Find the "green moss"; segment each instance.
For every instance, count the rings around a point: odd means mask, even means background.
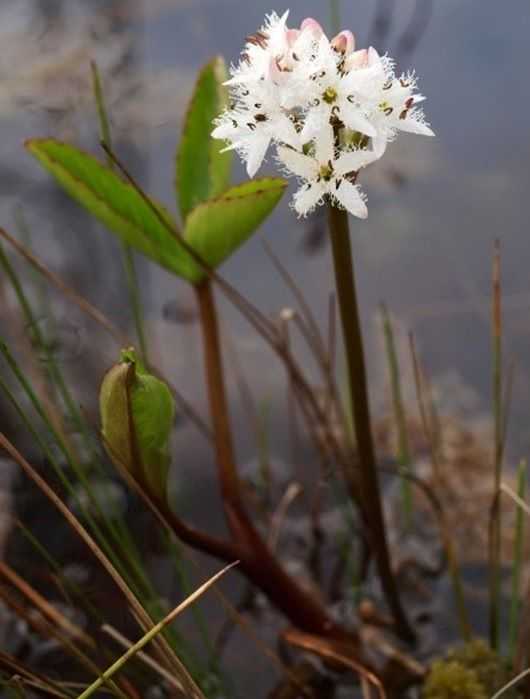
[[[433,663],[423,689],[423,699],[488,699],[488,695],[479,681],[476,672],[467,668],[459,662],[455,661],[440,660]]]
[[[473,640],[452,649],[447,654],[446,659],[434,662],[428,675],[423,690],[423,699],[486,699],[494,694],[509,681],[510,677],[501,657],[482,639]],[[511,691],[506,694],[506,699],[513,699],[515,693]]]
[[[482,639],[474,639],[469,642],[451,650],[446,659],[459,662],[467,668],[473,670],[476,674],[480,682],[489,696],[493,695],[496,692],[510,680],[507,670],[498,654]]]

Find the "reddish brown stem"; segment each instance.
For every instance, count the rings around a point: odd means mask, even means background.
[[[207,279],[195,287],[199,308],[203,341],[207,391],[214,436],[214,445],[222,497],[225,504],[236,507],[241,501],[239,478],[233,455],[234,451],[226,399],[219,333],[216,310],[210,281]]]
[[[216,310],[210,280],[205,280],[195,288],[199,306],[203,338],[204,354],[211,419],[213,427],[218,473],[226,518],[234,542],[239,550],[240,568],[253,583],[300,629],[322,636],[347,638],[353,646],[358,646],[358,639],[342,629],[331,619],[322,605],[302,588],[285,571],[271,552],[246,513],[243,503],[237,470],[227,404]]]

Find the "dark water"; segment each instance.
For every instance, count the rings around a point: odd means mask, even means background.
[[[386,36],[373,35],[377,4],[342,2],[342,24],[354,29],[360,46],[375,36],[377,49],[402,57],[400,69],[417,68],[421,89],[428,97],[425,108],[438,137],[434,140],[402,135],[382,161],[363,174],[363,186],[369,197],[369,221],[352,223],[359,286],[367,332],[373,340],[377,333],[373,321],[377,303],[382,299],[417,336],[428,370],[436,377],[454,369],[465,383],[478,392],[482,408],[487,409],[489,397],[489,282],[492,241],[499,236],[503,247],[504,290],[506,297],[505,334],[506,356],[516,359],[518,375],[514,400],[514,431],[517,453],[525,451],[529,441],[526,416],[530,413],[527,397],[530,299],[526,270],[530,259],[525,217],[530,142],[527,117],[530,89],[526,74],[526,52],[530,12],[523,0],[516,0],[507,7],[496,2],[435,2],[429,19],[428,0],[399,1],[379,4],[393,11]],[[153,193],[172,203],[172,154],[178,134],[178,124],[196,69],[216,52],[236,61],[243,38],[260,24],[269,5],[224,0],[188,2],[142,3],[68,3],[69,11],[98,7],[121,12],[120,35],[133,37],[124,73],[163,75],[157,100],[141,89],[134,99],[136,113],[125,98],[118,100],[113,115],[117,138],[123,138],[132,112],[136,114],[136,149],[128,161]],[[36,246],[43,257],[76,280],[78,286],[113,315],[126,321],[118,247],[99,230],[91,230],[70,206],[70,225],[62,225],[56,208],[65,209],[63,200],[39,183],[39,197],[25,179],[47,182],[21,150],[22,137],[51,133],[70,137],[95,150],[94,116],[86,86],[79,100],[66,81],[57,80],[57,104],[62,102],[75,114],[63,127],[53,110],[44,114],[37,92],[30,110],[19,104],[1,121],[4,135],[1,148],[5,190],[2,209],[7,224],[15,201],[24,202]],[[266,239],[299,281],[318,319],[325,320],[328,294],[332,286],[327,250],[309,257],[300,251],[307,225],[296,221],[286,199],[262,231],[222,269],[226,276],[265,311],[275,312],[292,301],[262,250],[261,239]],[[195,394],[196,339],[189,330],[165,323],[160,308],[175,297],[185,306],[191,303],[186,289],[150,264],[143,264],[144,292],[149,308],[149,327],[164,368],[188,394]],[[281,370],[235,312],[226,309],[227,324],[258,396],[270,401],[283,382]],[[328,21],[328,3],[295,2],[290,6],[293,25],[308,14]],[[403,48],[403,36],[419,9],[428,20],[412,54]],[[106,38],[90,52],[105,68],[112,40]],[[58,25],[66,4],[58,3],[49,25]],[[258,361],[270,363],[270,375],[254,371]],[[91,347],[85,335],[81,358],[87,362]],[[245,178],[238,165],[234,179]],[[38,3],[27,3],[26,7],[38,10]],[[87,269],[87,254],[95,269]]]
[[[403,49],[403,34],[418,11],[414,2],[400,0],[379,4],[393,10],[387,36],[378,39],[377,49],[402,57],[401,69],[417,68],[421,89],[428,97],[425,110],[437,134],[436,140],[402,135],[383,160],[362,175],[371,215],[367,222],[352,222],[359,286],[367,329],[381,298],[417,334],[425,361],[435,376],[453,368],[488,401],[489,372],[488,303],[490,258],[493,238],[500,237],[503,247],[506,355],[517,359],[519,376],[514,404],[520,418],[529,412],[525,394],[529,335],[526,329],[530,300],[526,271],[530,254],[525,233],[529,138],[527,112],[530,94],[525,61],[530,11],[522,0],[513,2],[507,7],[495,2],[434,3],[429,20],[428,0],[417,0],[428,21],[413,53]],[[119,33],[133,38],[124,74],[148,72],[155,76],[171,72],[173,81],[158,100],[132,99],[141,115],[134,131],[138,144],[130,162],[152,191],[167,202],[172,202],[172,154],[178,134],[177,124],[196,70],[215,52],[235,61],[244,37],[260,24],[270,5],[224,0],[152,3],[86,3],[20,3],[15,18],[44,7],[51,27],[60,25],[65,16],[96,8],[104,16],[120,11]],[[226,276],[265,311],[276,311],[291,301],[262,250],[260,239],[266,238],[300,283],[317,317],[324,320],[331,282],[328,256],[325,251],[310,258],[299,253],[305,227],[289,211],[286,199],[263,230],[222,269]],[[24,178],[46,181],[21,150],[21,137],[51,133],[69,137],[94,149],[94,118],[86,88],[79,99],[66,79],[56,83],[55,111],[43,112],[40,88],[30,109],[12,103],[2,122],[3,218],[8,224],[13,204],[29,192]],[[108,249],[117,257],[116,247],[99,232],[78,234],[62,228],[49,209],[49,189],[25,206],[37,249],[58,268],[76,271],[75,279],[111,313],[123,312],[119,260],[108,260]],[[144,264],[151,326],[160,346],[164,367],[177,376],[184,366],[186,383],[195,343],[187,340],[188,331],[166,326],[160,317],[162,304],[176,296],[187,304],[187,291],[153,266]],[[360,46],[373,37],[377,3],[341,2],[342,24],[354,30]],[[248,356],[250,372],[261,349],[234,313],[227,314],[239,351]],[[329,10],[326,2],[294,2],[291,6],[292,24],[309,14],[328,22]],[[123,97],[113,113],[117,137],[123,137],[132,108]],[[106,67],[112,41],[108,37],[90,47],[90,55]],[[65,129],[55,114],[61,102],[74,113]],[[517,423],[517,437],[523,447],[529,440],[523,419]],[[274,391],[269,376],[264,387],[255,375],[257,393]],[[87,269],[85,254],[100,261],[94,275]],[[234,179],[245,178],[238,166]]]

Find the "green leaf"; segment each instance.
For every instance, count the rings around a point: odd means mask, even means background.
[[[185,277],[191,261],[177,240],[133,186],[126,182],[92,156],[73,146],[50,139],[33,139],[26,142],[26,148],[56,179],[71,196],[94,216],[125,242],[167,269]],[[160,204],[153,202],[162,217],[171,229],[176,230],[176,225],[169,214]]]
[[[175,406],[173,398],[168,386],[156,377],[143,371],[138,367],[130,390],[131,412],[133,419],[136,441],[145,480],[151,490],[162,496],[165,492],[168,471],[170,464],[169,441],[175,417]]]
[[[90,155],[75,147],[50,139],[34,139],[26,142],[27,149],[56,179],[71,196],[125,242],[167,269],[193,284],[201,282],[207,275],[182,246],[177,233],[171,234],[176,227],[169,214],[160,204],[151,201],[160,215],[160,219],[136,189]],[[187,217],[184,239],[210,267],[215,269],[247,239],[273,210],[285,190],[286,182],[278,177],[252,180],[226,190],[220,197],[199,204]]]
[[[125,468],[143,485],[159,497],[164,497],[166,492],[167,476],[170,463],[169,442],[175,415],[175,404],[171,392],[165,383],[145,370],[132,348],[122,352],[122,361],[110,369],[105,376],[100,389],[100,414],[105,445],[111,458]]]
[[[252,180],[231,188],[218,198],[199,205],[188,215],[184,238],[210,267],[215,269],[239,247],[259,226],[273,210],[283,195],[287,184],[285,180],[277,178],[266,178]],[[193,264],[188,271],[188,280],[196,285],[207,276],[198,265]]]
[[[132,364],[121,362],[112,367],[105,375],[101,385],[99,397],[101,428],[104,444],[112,460],[118,462],[120,466],[124,467],[138,479],[141,472],[140,466],[135,457],[132,437],[133,433],[129,415],[127,383],[131,380],[131,373],[134,369]]]
[[[225,146],[222,141],[209,137],[213,127],[213,120],[224,110],[228,103],[228,91],[222,83],[228,78],[224,60],[220,57],[216,57],[203,67],[198,77],[193,95],[185,119],[182,136],[176,159],[176,184],[177,196],[183,220],[187,218],[190,212],[199,204],[209,199],[217,197],[229,187],[232,158],[232,152],[221,153]]]

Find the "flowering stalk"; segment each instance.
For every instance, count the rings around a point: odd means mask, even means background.
[[[360,480],[362,507],[370,544],[374,554],[382,585],[386,598],[394,616],[398,632],[404,639],[412,641],[415,637],[401,605],[397,588],[390,561],[372,435],[365,363],[360,321],[355,284],[354,271],[347,213],[330,204],[328,208],[329,236],[331,240],[338,301],[347,362],[349,386],[356,440],[360,463]]]
[[[361,464],[363,512],[385,593],[402,637],[412,640],[413,634],[401,607],[390,563],[372,440],[362,341],[356,296],[347,218],[347,212],[359,218],[367,218],[366,198],[357,185],[358,172],[384,155],[388,144],[401,131],[433,136],[419,105],[425,98],[417,92],[414,72],[395,76],[393,60],[381,55],[373,48],[356,50],[354,35],[346,29],[330,40],[316,20],[307,17],[297,29],[287,28],[288,11],[280,16],[271,12],[262,28],[248,38],[238,66],[232,67],[230,81],[231,105],[216,121],[212,136],[227,141],[227,150],[236,150],[245,162],[250,178],[258,171],[270,147],[276,147],[276,158],[283,169],[298,178],[302,184],[293,197],[293,208],[299,216],[305,216],[321,204],[327,203],[338,294],[349,373],[355,428]]]

